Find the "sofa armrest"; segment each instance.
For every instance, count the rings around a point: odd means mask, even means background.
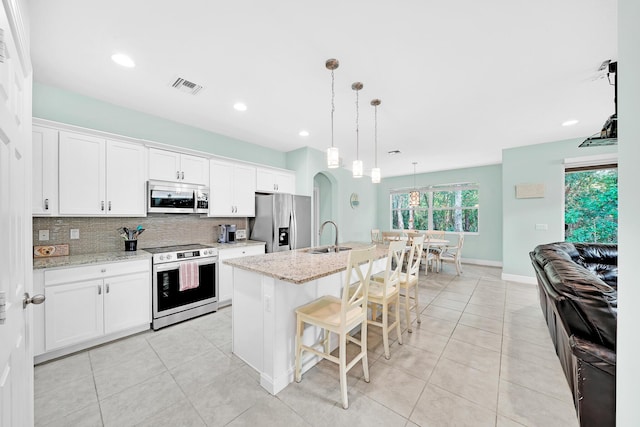
[[[584,362],[605,372],[612,376],[616,376],[616,353],[612,350],[593,342],[582,339],[574,335],[570,337],[570,343],[572,352],[576,357]]]

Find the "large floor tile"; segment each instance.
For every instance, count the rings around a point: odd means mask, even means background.
[[[487,317],[499,320],[502,320],[504,316],[504,306],[501,304],[493,305],[495,304],[476,304],[470,303],[465,307],[464,312],[480,316]]]
[[[36,423],[36,426],[57,427],[102,427],[103,425],[99,404],[96,402],[80,410],[69,414],[61,418],[43,420],[43,424]]]
[[[274,427],[284,426],[291,427],[307,427],[312,425],[307,422],[291,408],[278,399],[272,396],[266,396],[258,401],[258,402],[246,411],[241,414],[226,425],[230,427],[253,427],[257,426]]]
[[[42,391],[40,394],[36,395],[34,400],[35,414],[35,425],[42,425],[57,419],[61,419],[90,406],[94,405],[98,402],[92,375],[82,377],[46,391]]]
[[[194,329],[185,327],[179,328],[175,327],[170,330],[164,330],[149,337],[148,342],[156,352],[165,365],[170,369],[187,362],[202,354],[215,349],[215,346]]]
[[[169,373],[165,372],[146,381],[131,387],[100,402],[105,427],[114,426],[120,427],[134,425],[177,403],[188,404],[186,398]]]
[[[200,389],[215,381],[217,377],[228,374],[242,367],[243,363],[240,359],[228,356],[218,349],[214,349],[171,369],[172,376],[188,397],[199,392]]]
[[[172,405],[146,419],[140,423],[136,424],[136,427],[205,427],[206,425],[191,403],[183,400],[182,402]]]
[[[547,395],[507,381],[500,381],[500,386],[498,408],[498,412],[503,415],[522,424],[529,426],[567,427],[578,426],[577,418],[574,407],[571,403],[561,400],[556,399]]]
[[[90,360],[87,352],[80,353],[39,365],[34,368],[35,394],[36,396],[45,392],[51,391],[59,387],[61,387],[84,377],[88,377],[92,376],[92,370]]]
[[[504,335],[502,346],[502,354],[510,356],[531,362],[540,364],[555,363],[553,364],[559,363],[553,344],[550,341],[545,345],[536,344],[529,341]]]
[[[422,316],[428,316],[436,318],[453,322],[457,322],[462,314],[461,311],[437,306],[433,305],[428,305],[422,312]]]
[[[420,329],[416,329],[411,333],[405,333],[403,336],[403,341],[404,345],[412,346],[438,355],[442,353],[449,339],[449,337]],[[391,354],[393,358],[393,350]]]
[[[448,343],[442,355],[442,357],[462,364],[487,373],[495,373],[499,372],[501,364],[501,355],[499,351],[490,350],[479,346],[452,339]]]
[[[153,332],[147,332],[118,340],[89,350],[92,368],[96,370],[112,369],[123,363],[134,360],[143,360],[149,358],[151,354],[155,353],[147,341],[147,337],[152,336]]]
[[[570,403],[574,401],[569,385],[559,364],[549,364],[548,367],[542,368],[537,364],[521,359],[503,355],[501,362],[501,380],[508,381],[517,384],[550,396]]]
[[[429,384],[426,387],[417,404],[413,413],[411,414],[410,421],[420,426],[447,427],[445,426],[458,427],[484,427],[482,426],[492,427],[495,425],[496,415],[495,411],[491,411],[481,406],[436,386]]]
[[[473,327],[467,326],[459,323],[453,333],[451,338],[460,341],[486,348],[490,350],[500,351],[502,343],[502,334],[497,334]]]
[[[94,378],[99,400],[103,400],[132,386],[139,384],[160,374],[167,371],[166,367],[154,353],[152,356],[146,359],[132,359],[131,361],[122,363],[110,369],[103,369],[94,373]]]
[[[411,375],[389,364],[379,363],[371,368],[370,382],[368,383],[362,380],[357,383],[356,388],[359,391],[397,413],[408,418],[412,411],[426,383],[426,381]]]
[[[331,407],[319,417],[310,420],[304,419],[312,425],[318,427],[324,427],[328,426],[335,427],[374,426],[397,427],[404,427],[407,421],[405,418],[383,405],[356,390],[349,395],[349,407],[346,411],[341,404],[337,404]]]
[[[215,426],[227,424],[257,403],[261,399],[269,395],[266,391],[256,383],[242,371],[237,370],[225,375],[219,376],[216,381],[201,389],[199,393],[190,397],[191,402],[207,425]]]
[[[488,373],[480,370],[445,358],[443,358],[436,367],[428,383],[437,386],[482,406],[482,407],[491,411],[495,411],[497,402],[499,371]]]
[[[467,302],[465,301],[459,301],[444,297],[440,295],[434,299],[431,304],[434,305],[455,310],[462,311],[466,308]]]
[[[421,324],[414,323],[413,328],[414,332],[418,330],[445,336],[445,337],[449,337],[452,333],[456,326],[456,322],[441,319],[429,316],[421,316]]]
[[[495,319],[487,317],[480,316],[466,312],[464,312],[459,320],[459,324],[460,324],[472,327],[496,334],[502,334],[503,330],[503,324],[502,320]]]
[[[390,365],[403,371],[413,376],[426,381],[431,375],[440,357],[439,354],[418,348],[411,345],[399,346],[389,361],[382,357],[378,359],[379,363]]]

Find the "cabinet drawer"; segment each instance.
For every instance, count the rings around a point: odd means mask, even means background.
[[[242,257],[255,255],[264,254],[264,245],[251,245],[237,248],[225,249],[219,249],[219,259],[224,260]]]
[[[68,283],[80,281],[135,273],[140,272],[146,272],[150,271],[150,260],[140,260],[102,264],[96,264],[45,271],[44,276],[44,280],[45,286],[55,285],[63,283]]]

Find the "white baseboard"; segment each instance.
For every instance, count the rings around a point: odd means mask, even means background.
[[[501,278],[502,280],[522,283],[534,285],[537,285],[537,281],[536,277],[517,275],[502,273]]]
[[[461,258],[461,263],[464,264],[468,264],[485,266],[496,267],[502,267],[502,262],[489,260],[477,259]]]

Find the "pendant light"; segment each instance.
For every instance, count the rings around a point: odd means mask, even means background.
[[[414,207],[419,206],[420,202],[420,193],[416,188],[416,168],[417,162],[413,162],[414,170],[414,188],[409,194],[409,205],[410,207]]]
[[[374,166],[371,171],[371,177],[372,183],[380,183],[381,179],[381,173],[380,169],[377,164],[377,154],[378,150],[377,145],[377,108],[381,103],[381,99],[374,99],[371,101],[371,105],[374,106]]]
[[[363,162],[359,158],[359,90],[363,89],[363,84],[360,82],[354,82],[351,87],[356,93],[356,160],[353,161],[353,178],[361,178],[363,175]]]
[[[334,70],[339,67],[339,61],[336,59],[328,59],[325,64],[327,69],[331,70],[331,146],[327,150],[327,168],[338,168],[340,165],[339,152],[338,148],[334,146],[334,115],[335,107],[334,100],[335,96],[334,85]]]

